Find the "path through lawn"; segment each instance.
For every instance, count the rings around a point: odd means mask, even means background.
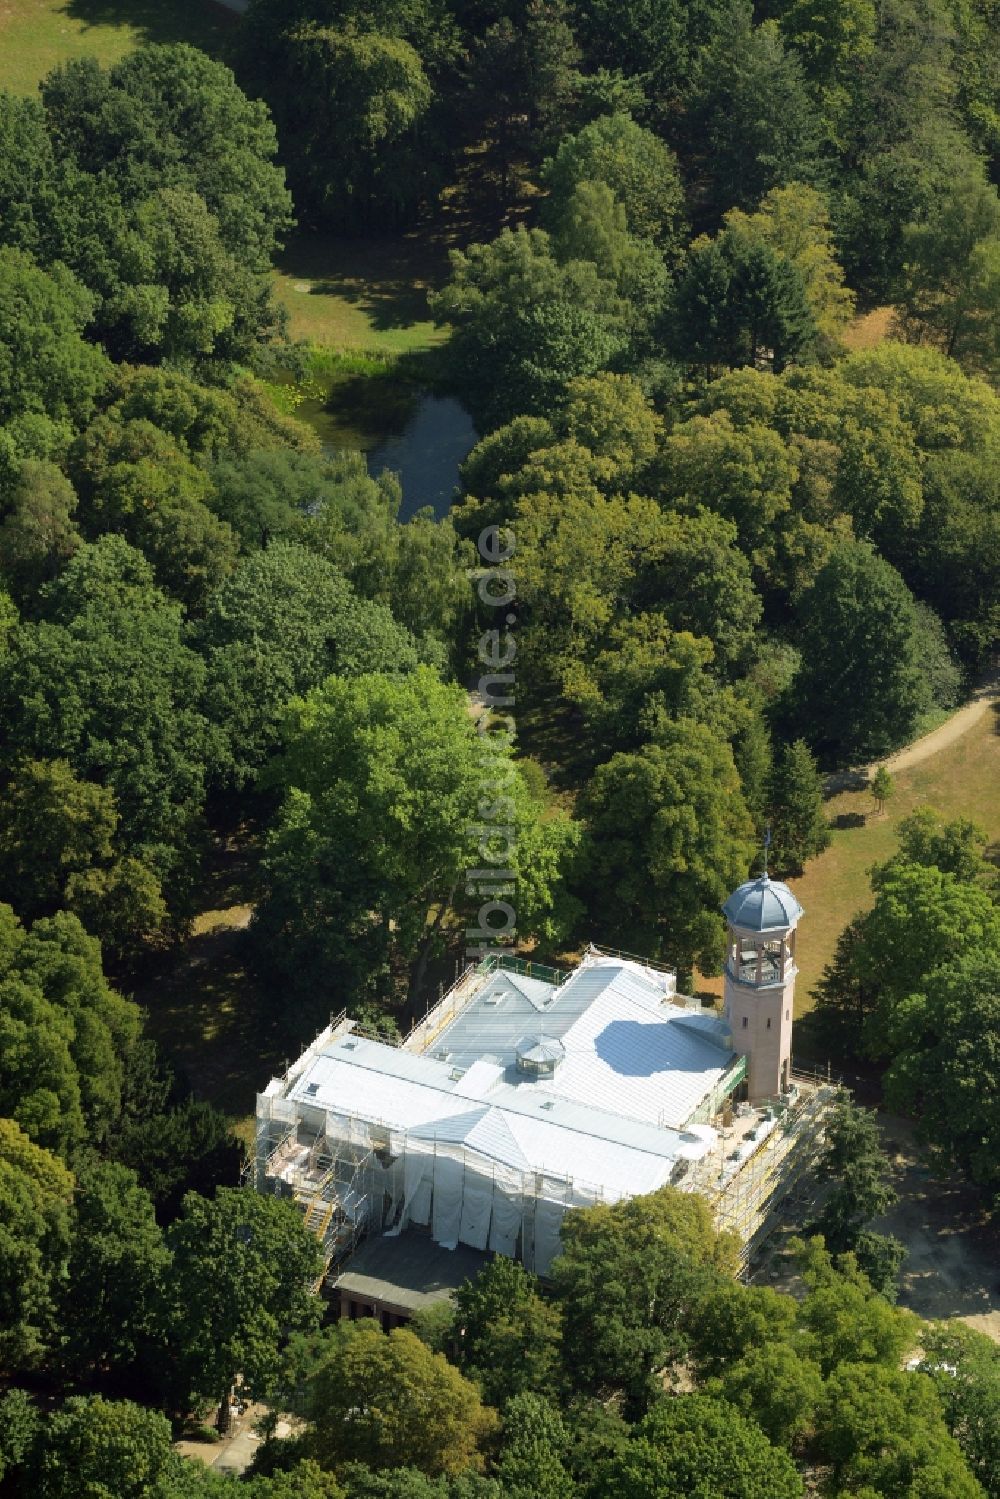
[[[834,825],[832,847],[808,865],[802,878],[789,882],[806,911],[801,928],[798,949],[800,972],[796,987],[796,1015],[803,1015],[813,1006],[812,990],[834,950],[839,934],[855,912],[872,904],[867,872],[871,866],[890,857],[897,845],[898,820],[919,806],[930,804],[948,817],[970,816],[984,827],[996,849],[1000,844],[1000,719],[994,704],[966,732],[917,764],[910,764],[894,773],[895,791],[883,817],[874,816],[874,803],[869,791],[843,791],[828,801],[827,808]],[[859,814],[867,819],[860,827],[850,825]]]

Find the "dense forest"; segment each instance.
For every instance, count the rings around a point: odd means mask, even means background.
[[[551,1285],[499,1260],[445,1313],[388,1336],[356,1324],[321,1329],[318,1248],[293,1207],[238,1189],[240,1153],[225,1115],[191,1091],[146,1035],[140,987],[185,941],[211,845],[240,829],[262,855],[245,952],[276,1018],[298,1040],[340,1007],[387,1036],[404,1029],[466,952],[469,932],[556,961],[592,939],[674,964],[684,986],[722,961],[721,900],[756,867],[767,827],[772,873],[794,877],[829,841],[822,777],[875,763],[944,717],[989,667],[1000,629],[1000,11],[993,0],[375,0],[252,0],[224,64],[187,45],[145,46],[107,70],[85,58],[50,72],[35,99],[0,93],[0,1467],[0,1494],[45,1499],[185,1499],[215,1494],[330,1499],[791,1499],[806,1492],[871,1499],[1000,1497],[1000,1353],[961,1324],[922,1325],[892,1304],[901,1247],[866,1230],[889,1199],[871,1118],[845,1102],[830,1142],[827,1206],[799,1247],[801,1298],[735,1282],[733,1248],[698,1199],[673,1193],[569,1215]],[[1000,1209],[1000,888],[982,829],[923,808],[901,822],[898,851],[872,870],[870,907],[844,931],[819,995],[813,1035],[825,1058],[865,1060],[931,1153]],[[324,447],[281,395],[305,365],[272,292],[271,265],[291,230],[394,236],[433,221],[459,178],[491,232],[456,249],[431,309],[448,333],[424,377],[464,402],[479,432],[449,514],[400,520],[399,480]],[[297,1436],[266,1441],[251,1476],[227,1479],[175,1455],[171,1428],[225,1400],[237,1376],[245,1393],[298,1416]],[[889,337],[854,348],[856,317],[878,310]]]

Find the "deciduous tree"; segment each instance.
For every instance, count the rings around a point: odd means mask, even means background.
[[[551,193],[545,207],[546,222],[557,232],[577,187],[585,181],[604,183],[623,207],[629,232],[654,242],[670,262],[678,255],[684,227],[684,197],[676,156],[663,141],[625,114],[602,115],[575,134],[563,137],[554,156],[544,165],[543,180]]]
[[[985,856],[989,838],[985,830],[970,818],[960,817],[946,821],[931,807],[923,805],[897,823],[900,859],[905,862],[935,867],[964,882],[987,881],[993,876],[993,868]]]
[[[479,1383],[488,1402],[498,1407],[526,1390],[550,1396],[559,1385],[561,1321],[558,1308],[542,1298],[537,1279],[516,1262],[499,1255],[471,1282],[465,1282],[455,1294],[455,1322],[459,1337],[458,1350],[461,1367]]]
[[[718,1274],[733,1270],[736,1243],[730,1234],[717,1234],[704,1198],[665,1187],[654,1193],[609,1206],[567,1212],[561,1230],[563,1249],[551,1268],[555,1295],[564,1316],[564,1361],[568,1376],[578,1390],[596,1392],[609,1386],[623,1390],[629,1409],[643,1411],[655,1391],[653,1376],[684,1349],[690,1307]]]
[[[140,1035],[138,1007],[112,991],[103,974],[99,944],[66,912],[38,920],[26,933],[8,907],[0,907],[3,916],[0,952],[0,1023],[5,1037],[0,1053],[0,1111],[17,1120],[33,1139],[65,1154],[89,1139],[99,1143],[120,1114],[125,1064]]]
[[[772,1445],[757,1424],[738,1413],[733,1407],[701,1393],[660,1400],[639,1425],[635,1443],[607,1465],[596,1488],[601,1499],[696,1499],[797,1499],[804,1493],[801,1477],[787,1453]]]
[[[919,1369],[933,1380],[942,1404],[946,1423],[961,1448],[969,1467],[989,1496],[1000,1491],[1000,1351],[989,1337],[957,1320],[932,1325],[922,1338],[923,1355]]]
[[[1000,1107],[1000,986],[996,980],[1000,940],[976,935],[974,926],[957,950],[938,954],[939,968],[911,978],[915,990],[896,1007],[889,1023],[888,1048],[892,1059],[885,1084],[894,1106],[916,1115],[920,1139],[943,1160],[957,1164],[991,1201],[1000,1193],[998,1158]]]
[[[762,1345],[749,1348],[741,1358],[724,1369],[720,1378],[710,1384],[708,1391],[721,1396],[749,1419],[756,1422],[772,1443],[795,1451],[813,1431],[817,1411],[823,1396],[823,1381],[817,1364],[790,1343],[769,1340]]]
[[[28,760],[15,766],[0,801],[0,898],[17,907],[19,915],[29,921],[40,915],[52,915],[63,900],[68,879],[109,861],[118,820],[113,793],[107,788],[77,777],[66,760]]]
[[[825,1378],[840,1365],[858,1364],[879,1366],[896,1372],[904,1356],[919,1339],[919,1324],[913,1313],[893,1307],[883,1298],[873,1294],[871,1283],[859,1269],[854,1255],[850,1251],[840,1257],[835,1265],[821,1238],[813,1238],[805,1245],[802,1240],[791,1240],[789,1248],[798,1252],[808,1293],[801,1306],[801,1322],[811,1335],[811,1355],[818,1360]]]
[[[590,838],[583,851],[583,897],[591,890],[591,918],[602,937],[629,950],[651,952],[675,963],[686,973],[696,960],[709,969],[719,962],[721,946],[720,904],[744,877],[752,854],[753,832],[729,746],[702,724],[681,720],[661,725],[655,742],[632,754],[619,753],[596,771],[579,804]]]
[[[0,422],[36,412],[55,419],[85,420],[109,377],[110,365],[102,350],[85,341],[83,333],[93,313],[94,299],[64,266],[54,266],[49,272],[40,268],[25,251],[4,248],[0,253]]]
[[[504,1494],[513,1499],[569,1499],[578,1491],[563,1460],[567,1453],[570,1437],[557,1405],[539,1394],[521,1393],[509,1400],[504,1407],[501,1454],[496,1465],[496,1474]]]
[[[845,283],[844,272],[836,257],[827,203],[819,190],[800,182],[793,182],[770,190],[754,214],[733,208],[724,216],[723,225],[749,240],[759,240],[790,260],[802,276],[805,297],[814,320],[822,351],[829,353],[837,348],[839,338],[854,313],[854,295]]]
[[[521,413],[547,413],[568,380],[596,373],[624,348],[626,338],[620,325],[621,309],[614,286],[599,267],[585,260],[561,265],[554,255],[550,238],[543,230],[522,230],[505,231],[493,243],[471,245],[466,252],[451,251],[452,273],[449,285],[430,299],[435,316],[455,326],[449,357],[458,384],[480,427],[495,426]]]
[[[904,742],[932,698],[920,648],[920,627],[914,600],[899,574],[864,543],[843,543],[836,548],[801,601],[798,611],[802,667],[793,687],[802,724],[815,750],[840,763],[853,757],[882,753]]]
[[[291,204],[281,170],[274,165],[277,135],[265,106],[241,92],[230,69],[192,45],[153,45],[129,55],[105,71],[91,58],[77,59],[54,71],[43,83],[42,100],[57,146],[83,171],[98,177],[114,164],[116,185],[127,203],[142,202],[162,187],[194,190],[218,219],[228,248],[262,274],[291,222]]]
[[[396,1329],[386,1336],[376,1322],[367,1320],[341,1323],[328,1332],[306,1387],[306,1408],[313,1422],[308,1444],[323,1466],[332,1467],[355,1460],[379,1469],[411,1465],[431,1475],[458,1473],[465,1469],[482,1469],[481,1447],[497,1426],[495,1413],[482,1404],[478,1392],[442,1355],[431,1352],[410,1330]]]
[[[77,776],[112,789],[119,814],[119,847],[155,872],[177,911],[192,878],[210,747],[208,725],[201,711],[205,670],[197,655],[183,643],[181,611],[154,588],[150,569],[142,557],[117,536],[81,548],[46,594],[47,621],[19,627],[0,666],[0,693],[7,730],[3,757],[5,770],[26,759],[66,759]]]
[[[60,1289],[60,1317],[64,1333],[59,1358],[76,1378],[127,1389],[138,1359],[149,1353],[154,1336],[156,1309],[169,1259],[155,1216],[152,1201],[129,1169],[111,1162],[91,1160],[78,1171],[73,1213],[72,1244],[67,1263],[67,1280]]]
[[[829,1375],[818,1424],[819,1448],[834,1465],[834,1481],[851,1489],[898,1496],[915,1490],[936,1499],[980,1499],[982,1491],[963,1460],[960,1448],[947,1431],[934,1385],[921,1374],[865,1363],[845,1363]]]
[[[31,613],[37,608],[39,589],[53,579],[79,546],[82,537],[73,519],[78,500],[72,486],[60,469],[48,459],[28,459],[20,464],[9,506],[0,525],[0,572],[14,597]]]
[[[0,1344],[5,1364],[11,1368],[29,1367],[38,1359],[54,1330],[55,1303],[64,1274],[70,1239],[70,1215],[74,1178],[59,1159],[33,1142],[14,1120],[0,1117],[0,1331]]]
[[[207,665],[206,714],[227,741],[223,776],[238,786],[252,781],[279,745],[282,720],[289,700],[321,684],[329,675],[354,676],[363,673],[405,674],[417,665],[418,651],[410,634],[396,623],[385,606],[359,599],[348,582],[329,562],[296,543],[275,541],[264,551],[251,554],[211,596],[194,638]]]
[[[533,853],[546,854],[546,880],[535,884],[533,909],[525,914],[535,929],[548,917],[560,880],[548,864],[545,839],[517,835],[539,823],[544,810],[528,795],[504,734],[478,735],[462,693],[423,666],[404,678],[373,675],[331,679],[289,709],[286,748],[275,773],[285,801],[270,833],[265,856],[266,897],[254,924],[285,975],[326,973],[339,976],[357,998],[374,989],[385,999],[410,970],[416,986],[443,921],[458,904],[472,915],[481,908],[474,891],[468,907],[464,893],[468,862],[502,858],[503,866],[535,877],[528,863]],[[558,837],[559,817],[545,820]],[[487,815],[495,803],[503,819]]]
[[[318,1325],[322,1306],[313,1288],[322,1266],[320,1247],[292,1203],[239,1189],[220,1188],[212,1201],[189,1192],[180,1215],[166,1234],[173,1265],[163,1287],[161,1336],[175,1351],[176,1394],[183,1399],[195,1395],[224,1402],[238,1374],[248,1395],[263,1393],[278,1371],[281,1338]]]
[[[876,805],[876,811],[881,815],[884,810],[886,801],[891,798],[894,788],[893,778],[885,765],[880,765],[875,771],[871,784],[871,792]]]
[[[265,73],[267,93],[283,138],[299,142],[290,159],[290,178],[296,197],[311,219],[353,233],[401,225],[419,202],[427,177],[427,162],[420,152],[420,130],[434,94],[419,53],[403,36],[305,21],[287,26],[272,40]],[[335,159],[326,148],[331,137],[339,143]]]

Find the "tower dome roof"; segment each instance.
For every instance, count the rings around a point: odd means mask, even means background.
[[[786,884],[763,875],[740,886],[723,905],[722,910],[731,925],[745,931],[762,932],[791,929],[805,912]]]

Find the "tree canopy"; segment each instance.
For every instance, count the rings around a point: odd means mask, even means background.
[[[378,1324],[364,1319],[358,1323],[343,1322],[328,1332],[307,1383],[306,1404],[314,1424],[309,1445],[325,1466],[353,1460],[363,1462],[376,1469],[411,1465],[434,1476],[482,1467],[479,1449],[496,1426],[495,1414],[482,1404],[475,1388],[439,1354],[433,1352],[404,1327],[385,1335]]]

